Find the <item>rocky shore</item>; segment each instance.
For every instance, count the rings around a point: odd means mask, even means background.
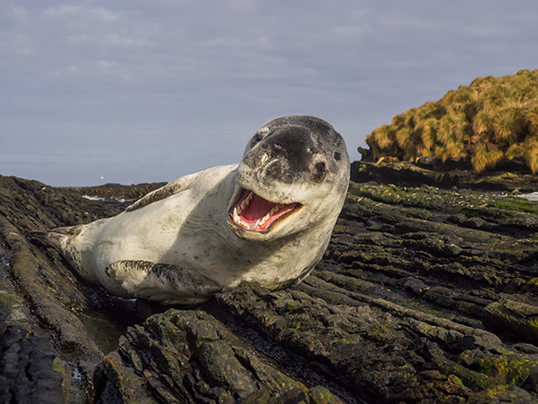
[[[165,307],[143,301],[118,300],[77,278],[54,250],[33,240],[29,231],[84,223],[121,212],[137,195],[137,186],[82,189],[52,188],[38,182],[0,176],[0,402],[55,403],[417,403],[538,403],[538,204],[512,195],[514,191],[537,192],[538,178],[517,172],[486,173],[481,178],[453,170],[402,163],[394,164],[354,162],[348,198],[324,258],[312,275],[298,286],[274,293],[255,284],[244,284],[234,290],[218,294],[212,302],[196,307]],[[142,194],[161,184],[144,184]],[[102,196],[104,200],[89,200],[81,195]],[[501,196],[483,191],[505,192]]]
[[[402,186],[412,186],[429,185],[444,188],[456,187],[477,190],[496,192],[538,192],[538,175],[533,175],[523,159],[519,158],[511,160],[505,160],[498,164],[496,169],[477,173],[473,171],[470,159],[466,158],[460,159],[448,159],[444,162],[434,157],[420,157],[415,163],[401,162],[393,158],[385,158],[376,163],[365,161],[356,161],[352,163],[351,172],[352,181],[359,182],[376,181],[380,183],[390,183]]]

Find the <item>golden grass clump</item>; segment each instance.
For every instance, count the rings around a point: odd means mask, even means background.
[[[412,139],[412,134],[409,129],[410,128],[402,128],[396,132],[396,140],[398,145],[401,149],[405,150],[409,147],[408,146]]]
[[[453,115],[452,129],[455,139],[459,142],[468,140],[469,136],[469,130],[471,126],[469,121],[467,121],[466,115],[462,112],[458,112]]]
[[[485,170],[485,169],[494,167],[497,163],[503,159],[504,153],[498,149],[494,149],[488,152],[485,145],[481,144],[476,149],[471,159],[471,162],[475,171],[480,172]]]
[[[494,139],[499,143],[512,143],[517,136],[516,127],[516,122],[513,115],[504,111],[500,110],[494,117],[493,122],[493,127]]]
[[[375,159],[386,156],[390,156],[395,152],[394,147],[395,140],[392,135],[390,125],[383,125],[375,130],[369,135],[366,138],[366,142],[371,149]]]
[[[514,143],[506,150],[505,155],[504,157],[509,160],[520,157],[524,157],[525,156],[526,148],[525,144],[518,144]]]
[[[438,126],[438,120],[435,118],[428,118],[424,123],[422,129],[421,136],[421,140],[424,148],[431,151],[435,143],[436,135],[436,129]]]
[[[487,110],[480,110],[473,118],[472,125],[472,129],[475,134],[479,135],[484,133],[493,132],[493,119],[491,111]]]
[[[448,91],[443,98],[435,102],[428,102],[417,108],[413,108],[394,117],[390,125],[384,125],[374,130],[367,138],[367,144],[371,147],[375,159],[390,156],[412,160],[419,157],[433,155],[444,161],[449,158],[457,159],[469,156],[474,170],[478,172],[495,167],[502,159],[524,158],[533,173],[538,171],[538,70],[520,70],[514,75],[497,78],[490,76],[475,79],[469,86],[461,86],[455,90]]]
[[[453,91],[449,91],[441,101],[446,110],[452,112],[463,112],[469,108],[472,107],[478,95],[473,91],[473,89],[467,86],[460,86],[457,90]]]
[[[445,146],[452,142],[455,136],[454,135],[453,126],[454,128],[454,115],[446,114],[441,118],[439,122],[439,126],[437,129],[437,134],[436,139],[438,143]]]
[[[374,139],[378,145],[380,149],[386,149],[390,147],[393,143],[393,140],[390,135],[391,135],[391,127],[388,125],[384,125],[381,127],[375,132]]]
[[[529,131],[532,136],[538,136],[538,104],[537,104],[527,110],[526,117],[526,119]]]
[[[538,138],[531,138],[525,142],[526,148],[524,157],[528,167],[529,167],[534,175],[538,170]]]
[[[395,130],[397,130],[405,126],[405,118],[404,114],[400,114],[398,115],[397,115],[392,118],[391,127]]]

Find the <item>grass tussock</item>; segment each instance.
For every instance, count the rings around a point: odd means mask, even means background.
[[[455,90],[451,90],[439,101],[426,103],[394,117],[390,125],[384,125],[374,130],[366,139],[375,160],[382,157],[391,156],[406,160],[412,160],[424,156],[435,156],[444,161],[449,158],[460,158],[469,156],[475,171],[480,172],[494,167],[503,159],[523,158],[533,173],[538,173],[538,70],[521,70],[514,75],[497,78],[490,76],[475,79],[469,86],[461,86]]]
[[[504,158],[504,154],[501,150],[497,149],[487,150],[486,146],[481,144],[476,148],[475,152],[471,158],[471,162],[475,171],[480,172],[493,167],[500,161]]]
[[[525,150],[524,155],[527,165],[535,175],[538,171],[538,138],[534,138],[528,139],[525,143]]]

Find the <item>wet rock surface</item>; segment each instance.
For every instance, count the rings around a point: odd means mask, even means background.
[[[54,250],[33,240],[29,231],[83,223],[117,214],[128,205],[121,187],[110,187],[99,196],[116,198],[90,200],[80,195],[98,195],[90,189],[56,189],[34,181],[0,176],[0,402],[81,403],[354,403],[538,403],[538,204],[512,196],[500,197],[466,189],[440,189],[409,180],[402,185],[395,169],[392,175],[399,186],[370,183],[351,183],[348,197],[325,257],[310,277],[296,287],[274,293],[253,283],[220,293],[211,302],[197,307],[166,307],[142,301],[136,303],[114,298],[77,278]],[[144,193],[153,186],[145,184]]]

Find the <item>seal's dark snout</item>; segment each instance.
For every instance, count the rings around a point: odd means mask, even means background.
[[[281,159],[274,159],[262,168],[265,177],[269,179],[284,181],[284,179],[289,177],[285,174],[289,172],[289,166],[285,160]]]
[[[251,150],[253,156],[248,156],[250,161],[256,164],[256,168],[260,171],[260,179],[271,182],[276,181],[283,183],[290,184],[297,181],[302,181],[306,172],[311,170],[312,153],[314,152],[310,133],[305,128],[289,126],[275,131],[268,137],[266,142],[259,144],[257,148]],[[324,167],[319,169],[324,172]]]

